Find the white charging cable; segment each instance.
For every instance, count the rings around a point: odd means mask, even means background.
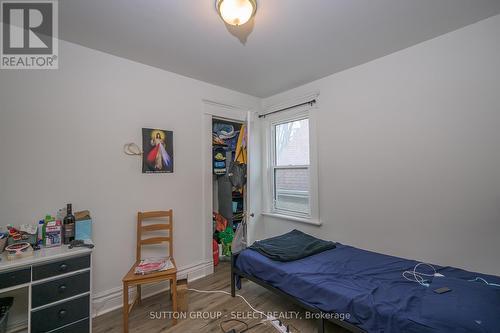
[[[430,285],[425,277],[443,277],[445,276],[441,274],[436,271],[435,267],[430,264],[426,263],[417,263],[419,264],[415,265],[412,271],[403,271],[402,275],[405,279],[412,282],[416,282],[423,286],[427,287],[431,286]],[[432,274],[420,272],[417,272],[417,268],[420,266],[426,266],[431,268],[433,272]]]
[[[200,293],[208,293],[206,294],[212,293],[216,293],[225,294],[231,296],[233,296],[229,292],[221,290],[201,290],[190,288],[189,288],[186,290]],[[256,313],[258,313],[262,315],[268,319],[269,321],[269,317],[263,312],[254,308],[242,295],[236,294],[235,295],[240,298]]]
[[[266,318],[261,321],[261,323],[270,322],[274,328],[281,332],[290,332],[289,327],[284,325],[280,320],[272,316],[268,315],[262,311],[258,310],[251,305],[242,295],[236,294],[234,296],[241,298],[250,308],[253,312],[260,314]],[[192,288],[187,288],[188,291],[191,291],[204,294],[217,293],[232,296],[229,292],[221,290],[200,290]]]
[[[401,274],[405,279],[412,282],[416,282],[423,286],[428,287],[430,286],[425,277],[444,277],[444,275],[436,271],[435,267],[430,264],[424,263],[418,263],[413,269],[412,271],[405,271]],[[468,280],[470,282],[480,282],[486,285],[496,287],[500,287],[500,284],[491,283],[480,277],[476,277],[476,278]],[[417,272],[417,268],[422,265],[429,267],[433,270],[432,274],[420,272]]]
[[[475,279],[467,280],[470,282],[481,282],[489,286],[500,287],[500,284],[491,283],[480,277],[476,277]]]

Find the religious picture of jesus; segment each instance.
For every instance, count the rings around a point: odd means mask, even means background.
[[[164,130],[142,128],[143,146],[143,173],[173,173],[173,132]]]

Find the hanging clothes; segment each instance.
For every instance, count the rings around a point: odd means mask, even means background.
[[[244,164],[237,162],[231,162],[227,171],[229,177],[232,184],[237,190],[241,190],[244,185],[246,184],[247,168],[246,164]]]
[[[247,133],[246,126],[242,124],[238,138],[237,145],[236,143],[236,148],[235,161],[240,163],[243,164],[247,164]]]
[[[218,211],[222,216],[228,220],[228,226],[232,227],[232,218],[233,214],[232,209],[232,185],[229,178],[227,174],[222,176],[217,177],[218,187]]]

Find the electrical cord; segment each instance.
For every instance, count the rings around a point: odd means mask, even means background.
[[[236,331],[234,329],[230,329],[226,330],[223,325],[225,323],[233,322],[237,322],[242,324],[245,325],[245,330],[244,328],[243,332],[249,328],[249,325],[245,322],[241,320],[237,319],[229,319],[220,322],[219,325],[223,333],[228,333],[232,331]]]
[[[219,325],[223,333],[227,333],[236,332],[236,330],[234,328],[230,329],[225,329],[223,324],[231,322],[237,322],[242,324],[245,325],[245,328],[238,333],[244,333],[249,331],[263,324],[264,321],[262,321],[252,326],[250,326],[245,322],[241,320],[237,319],[228,319],[228,320],[221,321]]]
[[[206,294],[213,293],[218,293],[225,294],[231,296],[233,296],[229,292],[221,290],[201,290],[190,288],[189,288],[186,290],[201,293],[208,293]],[[255,313],[259,313],[268,319],[270,318],[263,312],[254,308],[244,297],[238,294],[236,294],[236,296],[242,299]]]
[[[239,333],[244,333],[249,331],[256,327],[257,327],[263,324],[263,321],[262,321],[258,323],[245,329]]]
[[[430,264],[424,263],[417,263],[419,264],[415,265],[412,271],[405,271],[401,274],[405,279],[412,282],[416,282],[423,286],[427,287],[431,286],[430,285],[425,278],[426,277],[433,277],[437,276],[442,277],[443,275],[437,272],[435,268],[435,267]],[[433,273],[431,274],[421,272],[417,272],[417,268],[420,266],[425,266],[430,267],[433,271]]]
[[[220,325],[222,332],[227,333],[232,331],[236,332],[234,329],[227,331],[223,328],[223,323],[234,321],[242,323],[246,326],[244,330],[239,333],[243,333],[248,331],[260,325],[267,321],[271,322],[272,321],[277,321],[282,322],[280,320],[275,318],[271,318],[266,314],[262,311],[258,310],[251,305],[243,296],[239,294],[235,294],[235,296],[241,298],[250,308],[253,311],[260,314],[266,318],[260,322],[252,326],[248,326],[247,322],[237,319],[229,319],[221,322]],[[191,291],[204,294],[217,293],[232,296],[229,292],[222,290],[202,290],[191,288],[187,288],[188,291]]]
[[[445,277],[440,272],[439,274],[433,265],[425,263],[417,263],[412,271],[405,271],[401,274],[405,279],[412,282],[416,282],[423,286],[427,287],[431,286],[424,277]],[[476,278],[468,280],[468,282],[481,282],[489,286],[500,287],[500,284],[491,283],[480,277],[476,277]],[[417,268],[422,265],[429,267],[433,270],[432,274],[420,272],[417,272]]]
[[[489,286],[500,287],[500,284],[490,283],[486,281],[486,280],[480,277],[476,277],[475,279],[467,280],[470,282],[482,282]]]

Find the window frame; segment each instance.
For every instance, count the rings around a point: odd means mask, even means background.
[[[282,112],[266,117],[266,123],[264,127],[266,131],[265,140],[265,155],[267,160],[265,164],[267,169],[264,173],[265,190],[264,197],[264,215],[297,222],[302,222],[315,225],[321,225],[319,218],[317,156],[316,123],[313,111],[314,106],[303,107]],[[308,119],[309,125],[309,165],[277,166],[276,145],[275,133],[277,125],[299,120]],[[292,169],[295,168],[306,168],[309,172],[309,209],[307,213],[286,210],[277,208],[275,202],[276,195],[275,186],[275,170],[280,169]]]
[[[284,215],[290,215],[298,217],[309,218],[311,217],[310,188],[310,166],[311,160],[309,155],[309,164],[305,165],[288,165],[278,166],[277,160],[278,158],[277,154],[276,127],[280,125],[297,121],[306,120],[310,121],[308,115],[302,114],[298,116],[288,119],[283,119],[277,120],[271,123],[271,154],[270,167],[272,194],[272,212]],[[308,196],[309,202],[308,207],[308,211],[304,213],[297,211],[289,210],[277,207],[277,201],[276,180],[276,170],[289,170],[291,169],[306,169],[309,175],[309,187]],[[310,133],[308,133],[308,139],[310,139]]]

